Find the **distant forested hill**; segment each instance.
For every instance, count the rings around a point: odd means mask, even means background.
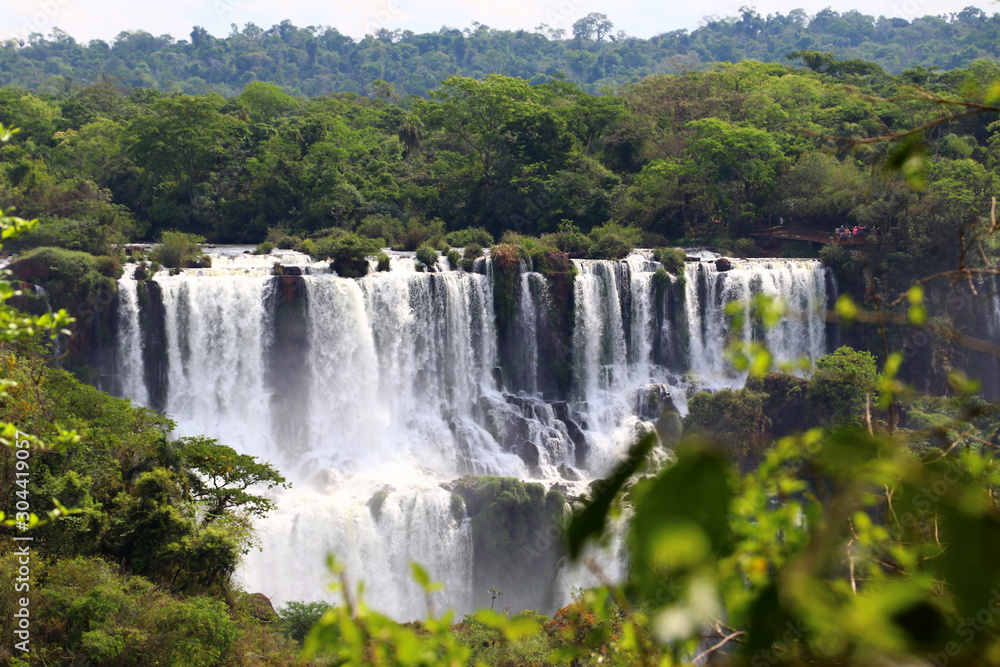
[[[391,82],[390,95],[425,94],[454,73],[479,79],[493,72],[540,82],[560,73],[590,93],[635,81],[652,74],[700,70],[712,62],[751,59],[784,63],[789,53],[804,52],[803,62],[815,68],[828,68],[831,58],[870,61],[895,74],[907,69],[958,68],[980,58],[996,59],[1000,48],[1000,14],[989,15],[971,6],[959,13],[908,20],[864,15],[856,10],[841,14],[828,8],[811,17],[802,9],[764,16],[749,8],[738,16],[715,20],[692,32],[679,30],[640,40],[621,33],[603,14],[592,14],[576,22],[569,33],[540,26],[535,31],[499,31],[479,24],[463,30],[445,27],[431,34],[383,30],[358,42],[332,28],[310,26],[300,29],[287,21],[266,30],[251,23],[240,30],[235,24],[229,37],[219,38],[196,26],[186,40],[143,32],[121,32],[112,44],[97,40],[83,45],[57,28],[47,38],[37,33],[8,41],[0,47],[0,86],[19,85],[36,92],[59,94],[70,87],[113,78],[128,86],[197,94],[213,91],[229,96],[236,94],[251,81],[275,82],[291,93],[312,96],[338,92],[378,93],[373,81]]]

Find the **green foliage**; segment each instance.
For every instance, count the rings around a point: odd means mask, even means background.
[[[202,253],[201,245],[206,239],[197,235],[171,231],[164,231],[161,236],[159,244],[152,251],[150,255],[151,259],[168,268],[201,268],[211,266],[211,259]]]
[[[384,252],[380,252],[377,256],[377,271],[381,272],[390,271],[390,259],[389,255]]]
[[[916,458],[904,439],[862,435],[857,430],[814,430],[783,439],[766,452],[758,468],[740,476],[726,462],[690,438],[678,448],[678,460],[652,480],[638,482],[629,493],[635,508],[631,528],[632,556],[637,563],[623,587],[602,588],[589,609],[600,610],[608,597],[639,608],[624,620],[623,638],[647,627],[687,665],[707,646],[702,629],[720,622],[717,632],[742,632],[740,643],[727,652],[750,664],[778,656],[790,662],[831,661],[860,664],[891,655],[921,659],[945,650],[979,656],[996,650],[995,636],[967,632],[967,614],[986,605],[999,576],[981,562],[974,544],[1000,542],[1000,525],[995,518],[996,500],[986,491],[999,480],[995,457],[970,452],[943,459],[938,456]],[[631,639],[622,643],[641,649],[635,661],[648,663],[657,654]],[[845,546],[856,545],[845,562],[840,555]],[[598,642],[582,638],[581,643],[592,649]],[[887,557],[896,566],[884,568]]]
[[[403,236],[406,225],[400,220],[392,217],[371,215],[364,218],[357,227],[356,232],[361,236],[369,238],[380,238],[386,241],[390,247],[395,247],[400,244],[400,240]]]
[[[231,654],[267,650],[277,662],[290,661],[290,651],[267,630],[239,625],[247,633],[237,639],[236,622],[224,601],[233,595],[231,575],[252,541],[250,517],[264,515],[272,503],[259,492],[284,483],[272,467],[201,437],[171,442],[167,437],[174,423],[154,412],[109,395],[79,381],[64,370],[46,368],[37,348],[25,347],[15,354],[7,350],[0,365],[0,379],[17,381],[0,400],[0,419],[14,421],[55,446],[33,452],[30,483],[41,514],[47,507],[68,508],[59,521],[39,522],[32,531],[33,572],[47,579],[43,598],[32,597],[38,633],[32,635],[32,651],[51,658],[69,650],[104,664],[143,664],[160,659],[164,664],[216,664]],[[13,470],[15,457],[12,449],[0,447],[0,469]],[[0,479],[0,493],[13,494],[12,477]],[[74,429],[75,438],[65,444],[67,428]]]
[[[593,243],[592,239],[581,232],[578,227],[568,220],[564,220],[559,223],[558,231],[553,234],[543,235],[542,241],[557,248],[562,252],[578,254],[587,252]]]
[[[689,411],[684,420],[684,433],[690,435],[716,438],[735,460],[758,455],[771,443],[770,420],[764,410],[764,394],[745,389],[738,391],[724,389],[713,393],[700,392],[691,398],[688,405]]]
[[[447,258],[450,266],[453,270],[457,270],[461,264],[462,258],[462,254],[456,250],[452,249],[447,252]]]
[[[482,227],[462,229],[450,232],[445,237],[448,243],[453,247],[468,247],[474,245],[482,247],[488,247],[494,244],[494,238]]]
[[[384,246],[384,241],[380,238],[372,239],[364,238],[352,233],[344,233],[339,235],[330,235],[316,241],[310,252],[313,258],[317,260],[330,259],[333,270],[342,277],[349,278],[362,277],[368,273],[369,268],[368,257],[376,256]]]
[[[468,243],[464,248],[460,264],[463,269],[470,272],[474,269],[475,260],[483,256],[483,248],[479,244],[473,243]]]
[[[608,222],[600,227],[594,228],[590,233],[591,244],[588,250],[590,257],[594,259],[617,259],[624,258],[638,245],[640,236],[639,230],[629,227],[625,227],[616,223]]]
[[[143,579],[126,574],[104,561],[93,558],[70,558],[48,565],[43,561],[34,561],[33,568],[47,583],[32,593],[32,614],[37,620],[32,626],[31,653],[41,660],[58,661],[67,650],[81,659],[103,664],[165,664],[195,666],[214,665],[227,658],[240,632],[223,602],[203,597],[180,598],[164,592]]]
[[[311,629],[327,612],[334,610],[334,605],[322,601],[311,602],[288,601],[279,611],[281,619],[282,631],[290,638],[297,642],[303,642]]]
[[[458,667],[468,664],[470,652],[451,631],[452,612],[447,612],[438,618],[430,614],[421,624],[401,625],[368,608],[362,599],[355,597],[343,573],[343,569],[331,556],[329,562],[331,571],[339,580],[331,588],[336,591],[342,591],[346,598],[345,604],[327,610],[305,638],[303,655],[308,660],[321,654],[328,655],[337,664],[370,665],[431,666],[443,665]],[[512,624],[492,614],[487,620],[504,631],[505,636],[514,638],[537,630],[533,624]],[[424,591],[430,608],[430,594],[441,588],[439,584],[431,582],[425,571],[417,565],[412,564],[414,578]]]
[[[136,233],[136,228],[129,213],[122,212],[111,215],[94,215],[78,219],[51,218],[17,241],[13,246],[19,249],[28,249],[38,247],[56,247],[85,252],[98,256],[114,254],[115,247],[119,247]]]
[[[53,307],[65,309],[76,316],[92,315],[108,306],[117,290],[116,280],[121,274],[120,264],[116,258],[98,258],[87,253],[56,248],[36,248],[22,255],[9,265],[14,276],[21,280],[39,285],[45,289]]]
[[[809,397],[813,404],[816,416],[821,423],[845,420],[858,420],[864,414],[866,400],[877,401],[872,395],[877,391],[879,378],[875,357],[867,351],[859,351],[845,346],[817,360],[812,382],[809,388]]]
[[[427,268],[433,268],[438,260],[439,255],[437,250],[431,246],[423,245],[416,250],[416,259]]]
[[[450,75],[473,76],[496,70],[498,62],[512,75],[571,86],[596,94],[605,86],[613,89],[655,72],[690,71],[705,63],[753,58],[765,62],[786,62],[792,56],[821,75],[853,84],[884,78],[882,71],[902,72],[912,84],[923,85],[940,70],[967,66],[978,58],[996,59],[997,49],[992,39],[994,20],[989,13],[970,7],[947,16],[877,16],[855,11],[818,12],[813,17],[800,10],[762,15],[750,7],[728,16],[716,16],[693,31],[677,30],[646,39],[615,37],[613,25],[604,14],[594,12],[560,28],[540,26],[533,31],[473,27],[458,36],[451,27],[424,34],[393,30],[356,41],[332,28],[312,30],[286,22],[270,26],[248,25],[220,39],[197,27],[190,35],[154,36],[142,31],[126,32],[110,49],[106,44],[78,41],[61,32],[31,39],[10,61],[2,83],[17,83],[35,92],[56,93],[77,82],[96,83],[122,59],[131,67],[123,70],[123,83],[169,92],[200,93],[210,90],[234,97],[252,124],[268,124],[282,113],[294,112],[297,101],[286,93],[320,96],[334,90],[368,94],[382,103],[408,95],[424,95],[428,89]],[[2,119],[9,114],[23,120],[29,142],[40,143],[59,120],[52,109],[23,93],[4,100]],[[122,102],[109,96],[117,87],[98,83],[95,90],[60,105],[68,126],[77,129],[107,105]],[[575,129],[586,143],[613,116],[612,110],[597,105]],[[37,65],[58,57],[63,67],[58,74]],[[565,74],[565,81],[544,75],[554,70]],[[300,65],[292,73],[286,68],[289,61]],[[419,132],[408,143],[419,148]],[[396,132],[405,116],[399,117],[392,129]],[[361,61],[368,67],[347,66]]]
[[[499,628],[496,622],[488,623],[475,616],[466,616],[462,623],[456,626],[454,631],[459,641],[471,650],[470,664],[506,665],[544,665],[553,664],[550,655],[553,650],[546,633],[537,631],[523,634],[512,639],[506,638],[502,623]],[[548,617],[525,610],[503,621],[515,627],[529,623],[540,629],[545,627],[549,621]]]
[[[732,252],[734,256],[743,258],[750,257],[755,257],[759,256],[759,250],[757,244],[753,239],[747,238],[737,238],[732,243]]]
[[[251,516],[262,517],[275,507],[273,502],[264,496],[251,493],[251,489],[269,490],[275,488],[285,488],[289,486],[285,480],[271,464],[258,462],[255,457],[238,452],[207,437],[185,437],[176,442],[176,454],[187,473],[185,493],[188,498],[202,505],[206,523],[236,511]]]
[[[253,254],[260,255],[266,255],[271,253],[274,248],[274,244],[268,241],[265,241],[258,245]]]
[[[443,221],[436,219],[424,222],[411,218],[400,232],[396,242],[393,246],[394,249],[413,251],[425,244],[436,248],[444,239],[445,225]]]

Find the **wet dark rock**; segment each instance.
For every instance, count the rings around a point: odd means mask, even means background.
[[[680,416],[677,412],[665,412],[655,421],[655,429],[663,446],[670,448],[675,447],[679,442],[681,438],[683,428]]]
[[[518,443],[514,451],[524,462],[533,476],[538,475],[540,471],[539,467],[540,457],[538,449],[536,445],[526,440]]]
[[[673,402],[669,388],[665,384],[648,384],[637,391],[637,403],[635,409],[637,415],[644,420],[656,420],[665,412],[677,413],[677,409]]]
[[[733,267],[732,262],[727,258],[722,257],[715,261],[717,271],[721,272],[730,271]]]
[[[577,467],[581,468],[585,467],[586,460],[589,449],[586,437],[581,426],[574,421],[570,415],[568,404],[560,401],[551,404],[557,420],[560,420],[565,426],[568,434],[575,447],[575,463]]]
[[[394,488],[389,485],[384,485],[373,493],[372,497],[366,503],[369,508],[373,518],[377,522],[379,521],[385,501]]]
[[[579,481],[582,479],[581,477],[574,468],[564,465],[560,465],[558,470],[561,476],[566,479],[570,481]],[[566,490],[562,489],[565,494]]]
[[[505,397],[504,403],[484,396],[480,400],[480,407],[485,418],[484,425],[500,446],[502,450],[520,456],[529,467],[538,465],[538,453],[536,448],[529,443],[530,433],[530,426],[528,420],[513,406],[506,402],[512,397]]]
[[[550,487],[550,491],[556,491],[568,497],[570,489],[568,485],[560,483],[555,483]]]

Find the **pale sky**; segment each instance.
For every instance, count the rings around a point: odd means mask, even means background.
[[[633,36],[645,37],[682,28],[693,30],[708,17],[735,16],[742,5],[754,6],[761,15],[801,8],[811,15],[828,6],[841,13],[855,8],[867,15],[905,18],[952,13],[974,4],[989,13],[1000,12],[998,0],[794,0],[711,0],[679,2],[648,0],[490,0],[208,0],[0,0],[0,38],[25,37],[34,31],[47,36],[56,26],[83,43],[98,38],[111,42],[120,31],[141,29],[156,35],[169,34],[178,39],[188,39],[192,26],[200,25],[216,36],[229,35],[231,23],[241,27],[250,22],[266,29],[288,18],[295,26],[332,26],[356,39],[381,28],[431,32],[443,26],[466,29],[474,20],[497,29],[532,29],[541,23],[570,32],[573,22],[591,12],[605,13],[616,29]]]

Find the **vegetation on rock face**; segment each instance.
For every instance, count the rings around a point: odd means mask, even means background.
[[[880,379],[875,359],[870,353],[843,347],[817,360],[815,369],[810,378],[801,378],[785,374],[750,375],[743,390],[724,389],[713,393],[700,392],[690,399],[688,415],[684,419],[684,434],[707,436],[718,442],[737,460],[747,463],[756,463],[774,440],[821,425],[851,424],[860,425],[878,400],[877,393]]]
[[[121,265],[119,259],[112,257],[96,257],[88,253],[57,248],[35,248],[19,257],[8,266],[18,280],[36,284],[45,290],[53,307],[66,309],[75,316],[88,316],[102,310],[110,304],[117,289],[116,280],[121,276]]]
[[[723,389],[713,393],[700,392],[690,399],[688,415],[684,419],[684,432],[690,435],[714,435],[737,459],[758,453],[771,443],[770,422],[763,408],[764,402],[763,394],[746,389],[740,390]]]
[[[521,250],[518,245],[508,242],[503,242],[493,247],[490,253],[493,265],[494,293],[494,306],[497,316],[497,324],[499,333],[502,338],[505,334],[509,325],[513,320],[517,307],[519,282],[518,278],[520,270],[521,258]]]
[[[355,278],[367,275],[369,268],[368,258],[379,254],[384,245],[382,238],[374,239],[364,238],[352,233],[343,234],[327,236],[316,241],[310,252],[313,258],[317,260],[330,259],[333,270],[340,276],[347,278]]]
[[[437,262],[439,256],[438,252],[435,248],[425,245],[423,245],[416,250],[416,259],[424,266],[429,269],[433,268]]]
[[[153,250],[150,255],[151,259],[168,268],[203,268],[211,265],[211,259],[202,252],[201,244],[205,242],[204,238],[196,235],[170,231],[164,231],[160,238],[160,243]]]
[[[596,259],[620,259],[625,257],[639,244],[640,234],[638,229],[623,226],[613,223],[607,223],[599,227],[595,228],[591,231],[590,236],[593,242],[588,251],[591,258]]]
[[[461,267],[467,271],[471,272],[474,268],[476,259],[480,258],[483,254],[483,247],[473,242],[465,245],[460,262]]]
[[[679,278],[683,279],[685,275],[686,258],[686,254],[681,248],[665,248],[659,249],[654,253],[656,258],[668,272]]]
[[[29,484],[38,503],[55,501],[74,511],[67,517],[32,530],[32,575],[46,582],[32,596],[32,654],[56,660],[68,651],[105,664],[128,664],[158,660],[172,664],[215,664],[224,660],[242,661],[250,650],[290,654],[276,631],[243,619],[228,603],[240,594],[229,579],[252,540],[250,517],[266,514],[272,503],[252,490],[285,484],[283,478],[270,466],[204,438],[169,440],[173,424],[162,416],[79,382],[65,371],[47,368],[36,346],[4,348],[0,379],[19,383],[0,398],[0,419],[13,421],[39,439],[53,441],[67,428],[79,434],[73,447],[32,451]],[[0,492],[9,497],[14,493],[15,451],[6,445],[0,447]],[[0,596],[3,613],[12,617],[16,601],[9,594]],[[8,659],[13,642],[6,624],[0,659]],[[15,552],[11,546],[2,576],[8,577]]]
[[[495,586],[510,596],[518,594],[528,607],[546,608],[551,602],[558,563],[563,554],[559,537],[565,505],[565,497],[558,491],[546,492],[540,484],[523,482],[515,479],[490,477],[465,477],[451,484],[449,489],[464,500],[467,513],[471,520],[473,550],[476,555],[473,574],[474,604],[485,607],[488,587]]]

